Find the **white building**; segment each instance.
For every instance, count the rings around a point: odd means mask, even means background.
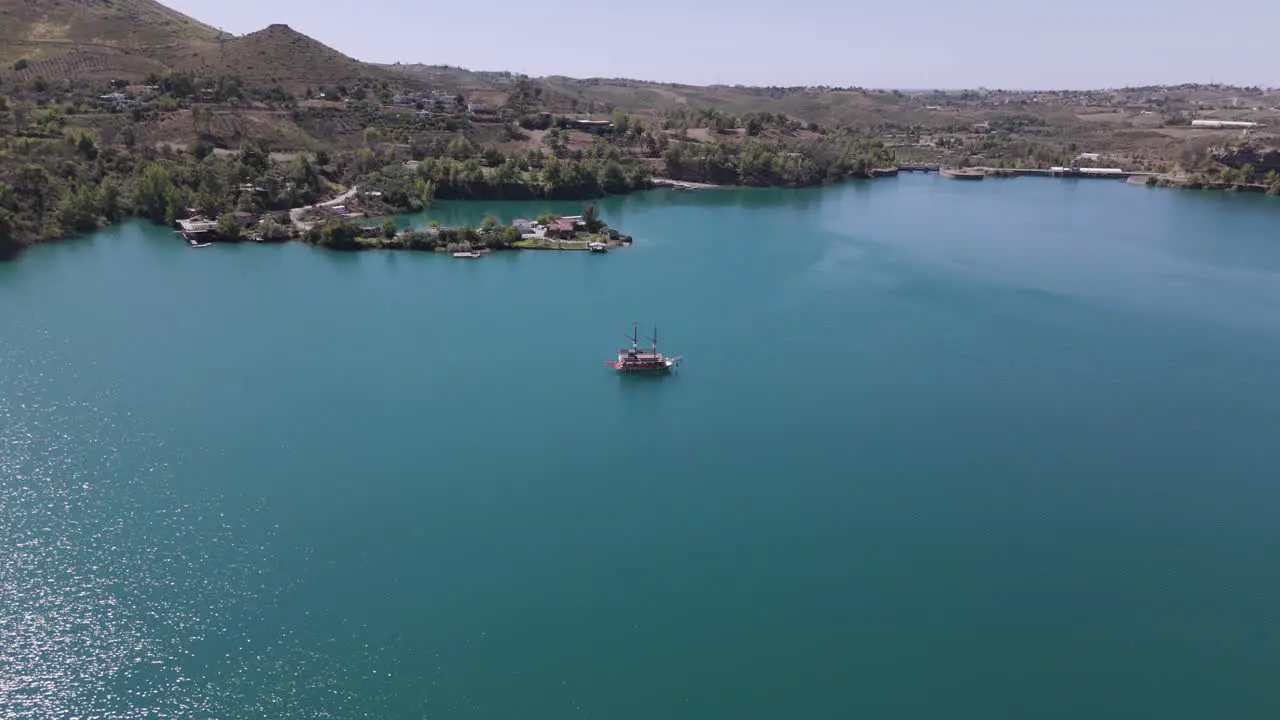
[[[1258,127],[1259,123],[1254,122],[1208,119],[1192,120],[1191,124],[1193,127],[1216,128],[1251,128]]]

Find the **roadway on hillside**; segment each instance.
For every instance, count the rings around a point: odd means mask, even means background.
[[[355,196],[358,190],[358,185],[352,187],[344,193],[330,200],[311,205],[298,208],[294,208],[289,211],[292,223],[298,226],[305,231],[311,226],[301,220],[301,216],[305,211],[317,208],[330,207],[343,203]]]

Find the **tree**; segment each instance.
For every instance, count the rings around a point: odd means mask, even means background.
[[[215,148],[212,143],[205,139],[199,138],[191,147],[194,157],[198,160],[202,160],[212,154]]]
[[[474,152],[473,146],[465,136],[459,135],[448,144],[448,151],[451,156],[456,159],[464,159],[470,157]]]
[[[88,133],[81,133],[77,143],[77,151],[87,159],[91,161],[96,159],[98,154],[98,150],[93,138]]]
[[[494,183],[499,185],[516,182],[520,179],[521,171],[519,165],[511,158],[507,158],[504,162],[495,169],[491,177]]]
[[[565,146],[562,133],[558,127],[552,127],[543,136],[542,141],[552,152],[558,155],[563,151]]]
[[[12,254],[19,248],[19,244],[14,234],[14,224],[12,215],[7,209],[0,208],[0,257],[6,257]]]
[[[429,206],[435,194],[436,186],[432,181],[417,177],[412,181],[411,188],[421,207],[425,208]]]
[[[1280,194],[1280,176],[1274,168],[1268,172],[1262,181],[1268,186],[1268,192],[1271,194]]]
[[[48,172],[44,167],[36,164],[28,164],[19,168],[17,176],[17,183],[14,187],[15,193],[27,201],[29,205],[33,207],[36,215],[43,216],[51,196],[53,188],[52,181]]]
[[[167,169],[162,165],[154,163],[144,168],[134,189],[134,205],[138,214],[158,222],[165,219],[169,201],[173,188],[172,179]]]
[[[583,222],[587,231],[593,233],[598,232],[606,225],[599,219],[597,206],[593,203],[585,206],[583,210]]]
[[[74,191],[66,193],[59,202],[56,209],[56,217],[59,225],[64,232],[81,232],[95,229],[98,225],[97,193],[88,186],[81,186]]]
[[[614,132],[620,135],[624,134],[628,131],[629,121],[629,115],[624,111],[620,109],[615,109],[612,115],[612,128]]]
[[[680,146],[676,144],[671,144],[663,154],[663,158],[665,167],[665,171],[670,178],[674,179],[678,179],[683,175],[684,167],[684,160],[683,153]]]
[[[604,166],[601,175],[601,186],[605,193],[612,194],[622,194],[631,189],[629,181],[625,171],[619,163],[613,160],[609,160]]]
[[[386,239],[391,240],[395,238],[398,232],[398,228],[394,220],[387,220],[382,227],[382,231],[383,235]]]
[[[291,236],[290,227],[272,220],[264,220],[258,227],[258,234],[264,240],[272,242],[281,242],[289,240]]]
[[[481,229],[485,232],[492,231],[499,226],[499,221],[494,215],[488,215],[482,220]]]
[[[241,228],[234,214],[230,213],[224,213],[217,219],[217,232],[220,237],[229,240],[234,240],[239,239],[241,232]]]
[[[505,158],[502,152],[495,147],[489,146],[483,152],[482,157],[484,164],[488,167],[496,167],[502,164]]]
[[[242,144],[238,159],[240,164],[251,169],[259,174],[266,172],[269,164],[269,157],[263,148],[258,143],[247,141]]]
[[[361,231],[359,227],[339,219],[335,219],[326,224],[319,232],[318,244],[336,250],[355,250],[363,247],[359,241]]]

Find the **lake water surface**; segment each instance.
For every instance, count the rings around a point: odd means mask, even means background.
[[[188,248],[168,230],[132,222],[84,240],[39,247],[0,269],[0,716],[7,718],[598,718],[610,720],[784,718],[1259,718],[1280,716],[1280,483],[1280,201],[1265,197],[1153,190],[1104,181],[1018,180],[966,183],[910,176],[822,189],[648,193],[601,202],[602,216],[637,243],[606,255],[523,251],[464,262],[440,255],[381,252],[344,255],[298,245]],[[657,381],[616,376],[605,366],[635,322],[658,325],[664,350],[686,356],[679,374]],[[404,222],[446,224],[579,210],[580,204],[450,203]]]

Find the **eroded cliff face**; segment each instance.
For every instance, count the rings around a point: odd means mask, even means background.
[[[1280,172],[1280,148],[1273,144],[1277,141],[1270,139],[1255,139],[1243,145],[1216,149],[1213,154],[1215,159],[1219,162],[1230,167],[1239,168],[1249,165],[1253,167],[1255,173],[1262,174],[1272,171]]]

